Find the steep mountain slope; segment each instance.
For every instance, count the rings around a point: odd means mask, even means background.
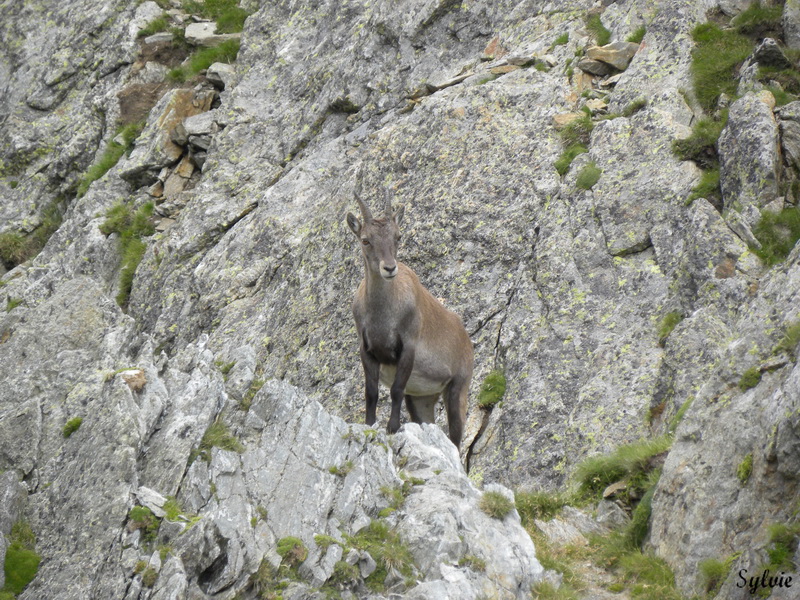
[[[0,321],[0,491],[19,499],[9,519],[0,519],[0,549],[5,552],[12,522],[24,516],[35,533],[42,564],[22,598],[251,597],[272,581],[261,571],[288,567],[278,540],[296,536],[307,546],[293,597],[305,597],[338,573],[361,594],[371,574],[334,571],[368,562],[351,536],[386,518],[408,542],[416,566],[387,568],[380,590],[434,598],[449,586],[454,597],[524,596],[542,571],[514,514],[495,522],[479,512],[477,485],[553,490],[563,486],[580,460],[641,438],[666,433],[685,407],[653,501],[651,548],[669,563],[684,594],[700,591],[700,561],[736,556],[731,573],[764,564],[768,524],[790,522],[796,510],[800,385],[793,328],[800,317],[800,249],[772,266],[751,249],[762,210],[791,208],[797,201],[796,102],[778,108],[758,69],[767,59],[755,56],[736,68],[737,94],[708,109],[693,94],[693,30],[706,20],[728,23],[748,2],[592,2],[243,2],[248,13],[235,66],[216,65],[184,84],[166,75],[190,50],[163,37],[136,37],[164,11],[154,4],[50,2],[5,4],[0,53],[0,253],[4,262],[0,299],[8,309]],[[438,431],[410,426],[393,439],[354,424],[363,422],[362,379],[349,301],[364,268],[343,216],[354,208],[356,186],[376,210],[388,202],[407,205],[400,257],[464,321],[477,351],[468,429],[462,456],[471,484]],[[717,147],[720,191],[695,198],[703,161],[680,159],[672,144],[730,102]],[[169,496],[200,523],[189,529],[167,517],[155,541],[145,541],[147,521],[130,516],[135,504],[160,510]],[[616,69],[586,51],[597,43],[589,15],[598,15],[614,42],[645,32]],[[483,410],[474,401],[485,376],[502,370],[507,384],[502,403]],[[94,180],[84,174],[127,139],[135,136],[133,147]],[[778,28],[789,46],[798,20],[790,1]],[[448,504],[448,493],[461,502],[443,525],[426,504]],[[390,503],[381,487],[402,487],[406,502],[380,517]],[[158,581],[150,588],[136,565],[146,554]],[[559,171],[555,165],[573,141],[585,149]],[[483,571],[458,565],[468,555],[487,562]],[[743,593],[731,575],[718,597]],[[68,437],[63,426],[78,417],[80,427]],[[379,407],[379,427],[389,418],[385,400]],[[749,455],[750,473],[736,473]],[[172,22],[193,20],[173,10]],[[749,368],[755,385],[741,384]],[[212,444],[213,429],[228,431]],[[658,331],[670,314],[673,328]]]

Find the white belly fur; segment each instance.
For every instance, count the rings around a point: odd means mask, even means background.
[[[405,394],[412,396],[427,396],[441,393],[444,389],[447,381],[433,380],[423,377],[413,371],[406,385]],[[396,373],[396,367],[392,365],[382,365],[380,367],[380,382],[391,389]]]

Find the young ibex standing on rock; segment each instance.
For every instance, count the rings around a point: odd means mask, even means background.
[[[376,420],[379,380],[391,389],[391,414],[387,429],[394,434],[400,427],[400,409],[404,397],[411,419],[418,424],[434,422],[434,409],[440,394],[444,393],[450,439],[459,448],[467,412],[467,395],[473,368],[473,351],[471,341],[459,316],[447,309],[425,289],[414,272],[396,258],[404,209],[401,205],[393,214],[388,201],[384,216],[375,218],[362,200],[357,197],[363,222],[348,212],[346,222],[361,244],[366,273],[356,293],[353,311],[360,342],[360,354],[365,377],[366,423],[371,426]]]

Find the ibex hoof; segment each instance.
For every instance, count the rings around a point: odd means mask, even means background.
[[[388,424],[387,425],[387,431],[389,434],[393,434],[397,432],[400,428],[400,424],[399,419],[395,422],[391,420],[390,420]]]

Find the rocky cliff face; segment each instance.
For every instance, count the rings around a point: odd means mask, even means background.
[[[736,555],[736,568],[756,569],[764,560],[767,524],[790,520],[798,492],[800,378],[794,346],[780,343],[800,315],[800,249],[773,267],[750,250],[762,209],[779,210],[796,202],[798,103],[779,107],[756,75],[759,56],[747,58],[718,145],[721,196],[689,200],[702,175],[696,160],[681,160],[671,149],[704,115],[691,92],[692,30],[698,23],[737,15],[747,2],[586,2],[250,2],[235,64],[217,64],[183,84],[166,76],[190,51],[162,34],[136,37],[166,10],[152,4],[70,2],[9,5],[0,28],[0,234],[3,242],[0,341],[0,499],[0,556],[6,551],[13,521],[26,518],[35,534],[42,565],[22,598],[189,598],[255,596],[288,574],[297,579],[283,597],[310,597],[325,584],[360,595],[402,593],[414,597],[524,597],[543,572],[515,513],[497,521],[478,511],[479,485],[552,490],[564,485],[579,460],[667,430],[681,407],[686,409],[654,498],[650,546],[671,565],[684,593],[698,591],[700,561]],[[467,435],[460,459],[437,428],[409,426],[393,437],[363,427],[362,382],[349,300],[363,273],[358,249],[344,223],[356,186],[375,208],[390,200],[407,205],[401,256],[434,294],[463,317],[477,354]],[[596,43],[585,16],[598,13],[614,41],[646,28],[643,40],[615,46],[627,57],[583,53]],[[565,148],[564,122],[589,118],[580,155],[560,173],[554,166]],[[486,411],[473,402],[485,375],[501,369],[508,383],[503,401]],[[89,180],[84,174],[126,140],[117,126],[140,122],[132,149]],[[781,26],[786,43],[797,45],[796,4],[788,1]],[[368,537],[382,531],[393,556],[384,561]],[[660,335],[659,326],[668,313],[679,315],[677,327]],[[742,592],[730,577],[719,598]],[[192,19],[168,6],[173,26]],[[756,374],[754,386],[740,385],[747,369]],[[381,428],[389,416],[385,400],[378,408]],[[744,478],[738,468],[749,455],[752,469]]]

